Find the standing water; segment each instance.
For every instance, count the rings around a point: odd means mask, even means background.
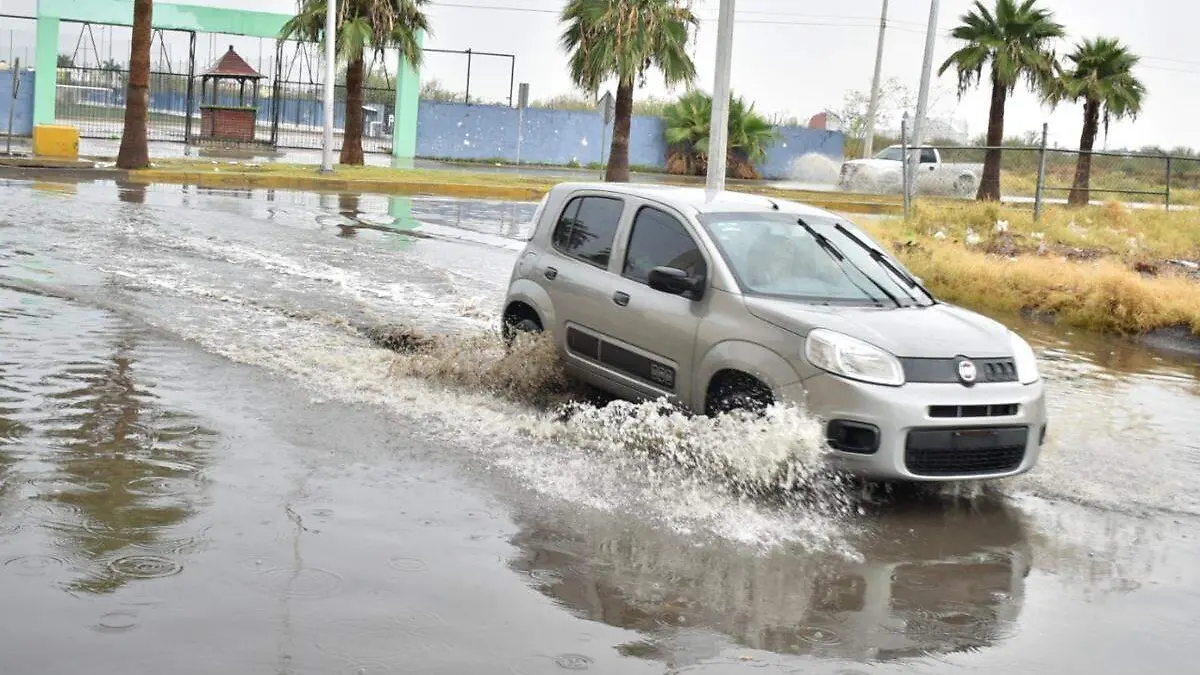
[[[292,672],[296,673],[491,672],[867,672],[1006,672],[1127,673],[1144,667],[1185,670],[1187,621],[1199,611],[1200,429],[1190,412],[1200,403],[1200,366],[1114,340],[1030,325],[1017,326],[1037,346],[1051,391],[1052,437],[1041,464],[1027,476],[986,486],[953,486],[928,497],[896,499],[821,480],[818,429],[799,412],[782,407],[765,420],[724,423],[659,414],[653,406],[561,404],[579,397],[537,343],[505,358],[494,335],[500,300],[534,204],[13,181],[0,191],[0,534],[0,672]]]

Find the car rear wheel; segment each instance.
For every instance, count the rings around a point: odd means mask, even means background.
[[[511,347],[519,334],[531,335],[543,333],[543,327],[537,322],[528,318],[517,318],[505,323],[503,332],[506,346]]]
[[[956,193],[965,197],[973,196],[975,191],[975,181],[969,176],[960,176],[955,183],[955,189]]]

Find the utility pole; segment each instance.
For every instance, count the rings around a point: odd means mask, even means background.
[[[326,60],[326,79],[324,91],[324,124],[323,155],[321,173],[333,173],[333,135],[334,113],[334,98],[336,71],[335,65],[336,25],[336,0],[328,0],[324,36],[324,45]]]
[[[734,22],[735,0],[720,0],[718,24],[715,77],[710,125],[709,148],[706,188],[710,199],[724,189],[725,183],[729,112],[732,45]]]
[[[910,145],[916,148],[911,158],[906,158],[910,163],[910,168],[905,186],[906,193],[911,194],[912,186],[917,167],[915,159],[919,158],[919,149],[924,140],[923,135],[926,118],[931,75],[934,49],[936,40],[939,8],[939,0],[931,0],[929,22],[927,30],[923,64],[917,106],[911,138]]]
[[[863,159],[870,158],[873,153],[873,146],[880,91],[881,67],[884,50],[885,34],[887,22],[888,6],[888,0],[883,0],[877,49],[871,92],[866,124],[866,134],[863,145]]]

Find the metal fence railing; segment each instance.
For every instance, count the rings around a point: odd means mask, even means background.
[[[58,69],[55,112],[58,119],[77,127],[81,137],[118,139],[123,131],[125,102],[129,75],[128,70],[70,67]],[[148,139],[152,141],[169,141],[184,142],[186,134],[186,108],[188,76],[184,74],[151,71],[147,127]]]
[[[260,114],[260,120],[274,120],[277,125],[276,145],[286,148],[321,149],[323,140],[324,111],[323,107],[324,85],[304,82],[281,82],[276,95],[269,101],[278,107],[278,117],[272,117],[270,112]],[[390,153],[392,148],[392,132],[395,114],[395,92],[391,89],[364,87],[362,144],[364,152]],[[334,133],[335,150],[340,150],[346,115],[346,87],[335,84]]]

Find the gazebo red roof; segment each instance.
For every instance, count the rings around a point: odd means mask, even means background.
[[[237,78],[260,79],[266,77],[256,71],[239,55],[235,51],[231,44],[228,51],[211,67],[201,75],[206,76],[229,77]]]

